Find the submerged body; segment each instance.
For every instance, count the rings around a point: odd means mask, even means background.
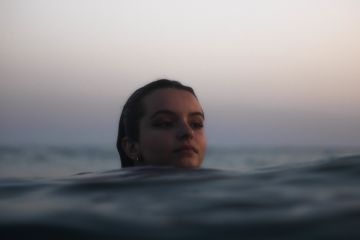
[[[360,157],[354,156],[350,158],[330,159],[326,161],[317,161],[305,166],[293,166],[290,161],[278,168],[246,173],[203,168],[191,170],[171,167],[136,167],[100,173],[84,174],[64,179],[1,179],[0,188],[0,234],[3,239],[24,239],[30,236],[35,239],[177,239],[261,239],[265,240],[272,239],[360,239],[360,230],[357,226],[360,220],[360,193],[359,189]],[[276,159],[283,159],[283,155],[279,154]]]
[[[92,147],[73,147],[48,147],[40,148],[28,147],[0,148],[0,236],[4,239],[104,239],[235,239],[269,240],[290,239],[360,239],[360,229],[357,227],[360,221],[360,149],[324,149],[320,148],[290,149],[283,148],[267,149],[258,148],[250,149],[228,148],[209,149],[203,168],[187,169],[168,167],[135,167],[119,169],[115,161],[116,155],[112,148]],[[91,172],[74,175],[78,171],[86,171]]]

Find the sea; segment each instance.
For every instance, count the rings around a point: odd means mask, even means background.
[[[140,167],[121,169],[119,158],[114,146],[0,146],[0,239],[180,239],[326,239],[360,239],[360,147],[209,147],[203,167],[197,169],[181,169],[169,167]]]

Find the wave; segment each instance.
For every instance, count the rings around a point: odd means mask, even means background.
[[[222,239],[359,239],[360,229],[356,227],[360,221],[360,179],[358,174],[360,167],[359,155],[325,159],[301,165],[292,165],[287,168],[282,167],[247,173],[206,168],[191,170],[149,167],[124,169],[101,172],[85,172],[65,178],[50,179],[46,178],[12,178],[2,179],[0,186],[0,233],[3,238],[20,239],[31,236],[40,239],[62,239],[66,238],[89,239],[197,239],[201,238]]]

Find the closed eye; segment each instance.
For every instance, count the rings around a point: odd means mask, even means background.
[[[194,129],[202,129],[204,126],[203,122],[194,122],[189,125]]]
[[[152,125],[157,128],[161,128],[165,129],[172,128],[174,126],[174,122],[172,121],[158,121],[160,122],[156,122]]]

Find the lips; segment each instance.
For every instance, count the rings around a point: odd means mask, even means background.
[[[198,153],[198,150],[194,147],[191,145],[184,145],[174,150],[175,153],[186,152],[191,152]]]

